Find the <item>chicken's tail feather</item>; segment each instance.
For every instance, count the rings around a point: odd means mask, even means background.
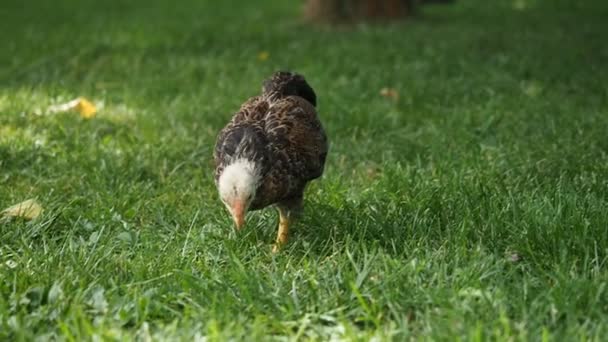
[[[302,75],[286,71],[279,71],[274,73],[271,77],[264,81],[263,86],[263,94],[269,97],[275,97],[280,98],[288,96],[299,96],[305,99],[314,106],[316,106],[316,95],[314,91]]]

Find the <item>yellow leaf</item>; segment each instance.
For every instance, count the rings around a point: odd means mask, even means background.
[[[265,51],[260,51],[262,52],[259,52],[257,57],[259,61],[264,61],[268,60],[269,56],[269,52]]]
[[[82,118],[88,119],[92,118],[96,115],[97,111],[96,107],[92,102],[87,99],[83,97],[80,97],[75,99],[68,102],[51,106],[47,109],[49,113],[67,112],[65,111],[75,110],[79,113]]]
[[[77,104],[75,108],[79,113],[82,118],[89,119],[94,117],[97,111],[96,107],[90,101],[85,98],[79,98],[78,104]]]
[[[5,217],[19,217],[30,220],[34,219],[40,215],[42,211],[42,207],[33,199],[29,199],[27,200],[12,206],[2,211],[2,215]]]

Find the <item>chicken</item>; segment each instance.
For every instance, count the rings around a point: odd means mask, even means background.
[[[246,101],[232,119],[219,133],[214,150],[215,170],[215,179],[220,198],[230,212],[238,231],[244,226],[246,212],[274,205],[278,208],[279,216],[278,233],[274,249],[276,251],[287,242],[289,230],[293,220],[301,213],[304,191],[307,183],[319,177],[323,174],[328,148],[327,138],[316,111],[316,94],[301,75],[289,72],[277,72],[263,82],[262,93]]]

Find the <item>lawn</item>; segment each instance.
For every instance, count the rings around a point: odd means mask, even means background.
[[[608,23],[608,5],[605,1],[527,0],[502,1],[458,0],[454,5],[425,7],[414,20],[396,23],[317,28],[301,21],[299,1],[119,1],[67,0],[30,2],[3,0],[0,6],[0,210],[33,197],[45,208],[41,216],[33,220],[0,220],[0,340],[176,339],[180,340],[355,339],[512,340],[602,340],[608,333]],[[278,255],[270,252],[279,218],[273,209],[249,214],[246,228],[238,235],[217,195],[213,179],[212,150],[216,134],[242,102],[259,91],[262,80],[278,68],[302,72],[318,94],[320,115],[332,144],[324,177],[307,188],[304,215],[292,232],[291,242]],[[85,96],[100,108],[96,117],[86,120],[71,112],[48,115],[48,106]],[[381,96],[383,87],[393,96]]]

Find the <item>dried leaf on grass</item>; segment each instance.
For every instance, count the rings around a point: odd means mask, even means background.
[[[93,103],[84,97],[80,97],[75,99],[68,102],[56,105],[50,106],[47,110],[51,113],[64,112],[74,110],[78,112],[82,118],[89,119],[95,117],[97,109]]]
[[[380,91],[380,95],[384,97],[388,98],[395,101],[399,99],[399,94],[397,90],[393,88],[382,88]]]
[[[269,52],[265,51],[262,51],[258,53],[257,57],[259,61],[264,61],[268,60],[269,56]]]
[[[34,199],[29,199],[5,209],[1,213],[3,217],[11,218],[12,217],[18,217],[30,220],[37,218],[42,212],[42,206]]]
[[[97,112],[95,105],[91,102],[84,98],[80,98],[80,102],[79,100],[77,107],[76,105],[76,109],[80,114],[80,116],[86,119],[88,119],[94,117]]]

